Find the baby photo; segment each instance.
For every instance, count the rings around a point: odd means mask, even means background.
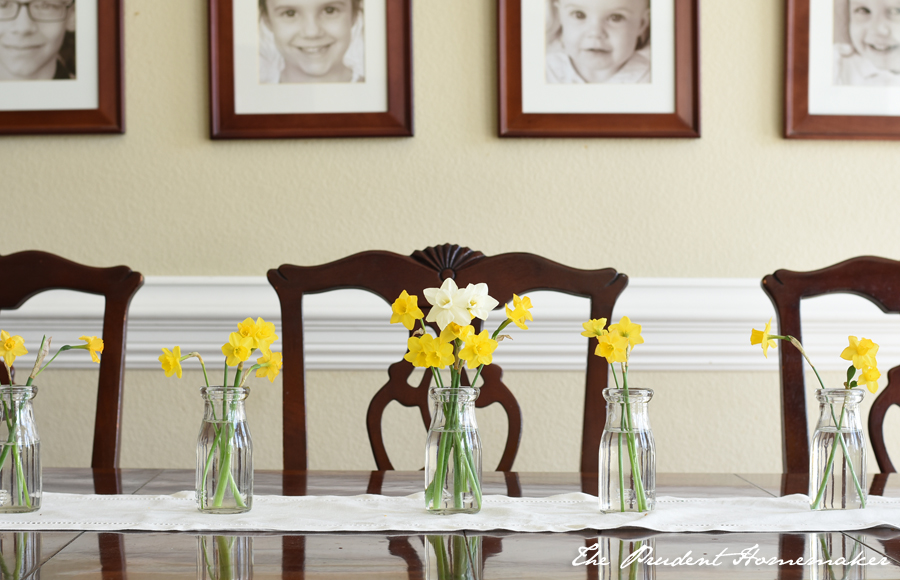
[[[592,83],[627,84],[651,83],[650,36],[650,0],[547,0],[546,19],[546,82],[554,84]]]
[[[900,0],[835,0],[834,16],[833,84],[856,86],[900,86]]]
[[[260,83],[340,83],[365,82],[365,61],[363,0],[259,0],[259,31]]]
[[[75,32],[76,24],[74,0],[33,0],[26,2],[0,0],[0,81],[62,80],[75,78]]]

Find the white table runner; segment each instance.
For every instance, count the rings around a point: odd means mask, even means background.
[[[806,495],[795,495],[778,498],[743,497],[686,499],[658,497],[656,509],[648,514],[603,514],[599,512],[597,497],[580,493],[572,493],[541,498],[512,498],[504,496],[485,496],[481,513],[439,516],[425,512],[423,492],[401,498],[376,495],[342,496],[254,496],[252,511],[228,516],[203,514],[197,510],[193,492],[182,492],[174,495],[88,495],[45,493],[41,510],[32,513],[0,515],[0,530],[86,530],[195,531],[204,532],[231,531],[374,532],[379,531],[440,532],[460,530],[484,531],[497,529],[524,532],[562,532],[589,529],[601,530],[629,527],[668,532],[729,531],[738,532],[785,532],[858,530],[881,526],[900,528],[900,499],[869,498],[867,510],[812,512]]]

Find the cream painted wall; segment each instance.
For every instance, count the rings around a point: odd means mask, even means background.
[[[633,276],[758,277],[777,268],[812,269],[858,254],[900,255],[890,206],[900,174],[896,144],[884,142],[789,142],[781,138],[783,0],[702,1],[702,138],[698,140],[497,139],[496,5],[492,0],[416,1],[414,11],[416,138],[213,142],[208,139],[206,0],[126,0],[127,135],[0,138],[0,156],[7,168],[0,189],[5,199],[0,254],[37,247],[94,265],[126,264],[148,275],[260,275],[280,263],[317,264],[365,249],[380,248],[405,253],[448,240],[491,253],[529,250],[580,268],[614,267]],[[657,390],[653,416],[661,471],[779,471],[778,381],[773,373],[639,373],[634,378]],[[191,467],[201,410],[195,371],[179,384],[152,371],[127,371],[122,465]],[[582,385],[575,373],[508,373],[526,411],[526,430],[518,470],[569,470],[577,468]],[[322,373],[310,373],[311,465],[320,468],[372,468],[362,420],[368,394],[380,385],[378,373]],[[92,416],[94,374],[78,371],[49,372],[37,400],[47,465],[87,465],[92,425],[72,418]],[[258,381],[248,403],[259,469],[280,467],[280,391]],[[392,433],[402,467],[418,468],[420,431],[414,421]],[[486,466],[497,461],[501,417],[481,418],[488,446]],[[346,408],[353,420],[337,421],[339,408]],[[391,424],[409,411],[392,412]]]
[[[8,168],[1,189],[17,203],[5,207],[0,253],[37,247],[100,266],[124,263],[148,275],[259,275],[281,263],[319,264],[363,249],[382,248],[405,253],[447,240],[491,253],[531,250],[577,267],[614,267],[633,276],[758,277],[780,266],[810,270],[860,253],[900,256],[900,238],[893,234],[892,212],[872,210],[892,202],[900,173],[895,143],[791,142],[781,139],[783,0],[705,0],[702,4],[702,138],[698,140],[497,139],[496,18],[493,0],[418,1],[414,3],[415,138],[210,142],[208,135],[206,0],[125,0],[127,134],[123,136],[11,137],[0,139],[0,153]]]

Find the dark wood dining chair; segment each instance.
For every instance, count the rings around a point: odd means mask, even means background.
[[[126,318],[130,300],[143,283],[142,275],[124,266],[101,268],[86,266],[43,251],[25,251],[0,257],[0,311],[17,309],[34,295],[49,290],[65,289],[103,296],[105,300],[102,336],[104,343],[99,372],[95,425],[91,467],[101,470],[113,470],[118,467],[120,451]]]
[[[880,257],[865,256],[851,259],[819,270],[803,272],[780,269],[762,279],[762,287],[771,299],[777,314],[779,335],[792,335],[802,342],[800,303],[803,298],[839,293],[853,294],[868,299],[886,313],[900,313],[900,262]],[[804,361],[796,348],[779,348],[782,405],[783,449],[784,482],[789,482],[795,474],[798,481],[809,475],[809,431],[807,421]],[[888,384],[877,396],[869,413],[868,433],[880,472],[896,472],[886,450],[883,426],[886,410],[893,404],[900,405],[900,367],[896,367],[887,372]],[[788,485],[803,493],[807,490],[802,484]]]
[[[305,295],[350,288],[367,290],[381,297],[389,306],[403,290],[420,297],[419,306],[427,314],[429,307],[422,294],[424,288],[440,286],[445,279],[452,277],[461,288],[470,283],[487,283],[492,296],[503,304],[512,300],[512,295],[537,290],[549,290],[590,298],[590,318],[610,318],[616,300],[627,284],[627,277],[612,269],[582,270],[572,268],[533,254],[513,253],[489,256],[461,246],[447,244],[418,251],[408,256],[385,251],[366,251],[326,264],[315,266],[284,265],[268,272],[268,278],[279,298],[282,314],[283,348],[283,458],[285,470],[300,471],[308,469],[303,319],[303,299]],[[431,424],[428,391],[432,376],[426,372],[417,386],[408,383],[414,367],[403,359],[389,367],[389,380],[376,394],[369,407],[366,422],[376,465],[379,470],[393,470],[385,448],[381,428],[381,419],[387,404],[394,400],[407,407],[418,407],[425,429]],[[607,363],[594,355],[586,340],[587,364],[580,467],[582,472],[597,473],[599,444],[605,420],[605,403],[601,392],[607,385]],[[521,412],[515,398],[502,380],[502,368],[491,364],[482,371],[484,382],[476,406],[480,408],[496,403],[503,407],[508,417],[507,442],[496,470],[507,471],[512,469],[521,436]]]

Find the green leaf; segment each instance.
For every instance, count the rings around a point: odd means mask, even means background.
[[[856,367],[852,365],[850,365],[850,366],[847,370],[847,381],[851,381],[855,375],[856,373]]]
[[[858,385],[857,380],[856,382],[855,380],[850,382],[850,388],[856,388]]]

